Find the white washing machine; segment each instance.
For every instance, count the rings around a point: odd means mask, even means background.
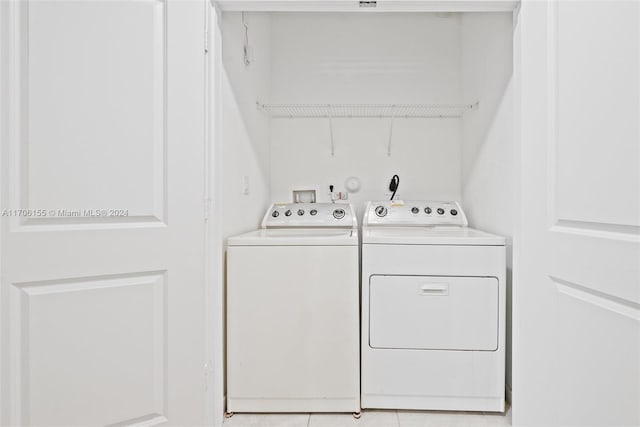
[[[369,202],[364,215],[362,236],[362,407],[431,410],[504,411],[505,393],[505,286],[505,238],[469,228],[466,217],[459,204],[451,202],[412,201],[400,202]]]
[[[227,255],[227,412],[360,412],[359,335],[359,246],[356,216],[350,205],[325,203],[309,204],[273,204],[266,213],[260,230],[229,238]]]

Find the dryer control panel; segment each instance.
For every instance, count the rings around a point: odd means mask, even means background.
[[[308,227],[353,228],[357,227],[357,222],[355,212],[350,204],[326,203],[287,203],[281,204],[275,203],[270,206],[265,215],[262,222],[262,228],[285,228]]]
[[[467,218],[458,202],[448,201],[387,201],[372,201],[368,203],[364,216],[363,224],[370,226],[432,226],[439,225],[468,226]]]

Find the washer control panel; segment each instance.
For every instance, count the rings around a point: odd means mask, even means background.
[[[281,204],[275,203],[270,206],[265,215],[262,224],[262,228],[283,228],[306,227],[331,227],[352,228],[357,227],[357,222],[355,213],[351,205],[347,204],[321,203],[287,203]]]
[[[364,216],[364,225],[375,226],[419,226],[442,225],[467,226],[468,224],[466,217],[459,203],[452,201],[390,201],[372,201],[368,203]]]

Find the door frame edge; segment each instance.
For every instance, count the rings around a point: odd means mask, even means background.
[[[222,212],[221,208],[222,196],[221,175],[222,167],[222,111],[220,99],[221,72],[221,43],[219,31],[219,11],[210,0],[203,0],[205,7],[205,23],[208,49],[205,62],[206,108],[206,171],[207,183],[206,205],[207,214],[205,260],[206,275],[205,330],[207,391],[206,396],[206,425],[221,427],[223,423],[225,407],[224,403],[225,365],[224,357],[225,329],[224,280],[224,251],[221,224]]]

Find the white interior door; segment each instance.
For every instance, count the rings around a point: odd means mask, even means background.
[[[2,63],[1,112],[1,302],[2,313],[1,420],[2,425],[104,425],[120,423],[203,425],[205,413],[204,384],[204,232],[205,126],[204,1],[160,0],[122,1],[29,1],[0,2]]]
[[[640,43],[640,3],[633,1],[532,1],[523,3],[516,33],[516,45],[521,47],[521,57],[515,64],[521,75],[521,198],[522,204],[521,229],[514,242],[515,252],[513,355],[513,420],[516,425],[640,425]]]

